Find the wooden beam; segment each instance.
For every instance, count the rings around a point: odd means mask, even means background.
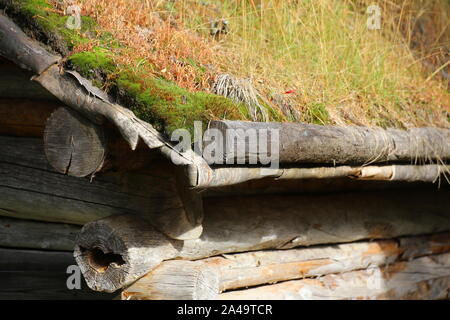
[[[67,267],[75,264],[75,262],[72,251],[54,251],[30,249],[6,248],[0,248],[0,269],[3,271],[57,271],[66,271]]]
[[[121,297],[126,300],[135,299],[146,300],[171,299],[196,300],[201,292],[209,292],[203,299],[215,299],[218,293],[220,284],[220,291],[226,291],[245,288],[291,280],[320,277],[331,274],[341,274],[352,271],[385,266],[400,261],[408,261],[415,258],[446,253],[450,253],[450,233],[444,233],[435,235],[416,237],[404,237],[392,240],[383,240],[333,245],[320,245],[307,248],[284,250],[267,250],[225,255],[193,261],[179,260],[171,260],[162,262],[158,267],[122,291]]]
[[[196,263],[191,261],[175,260],[164,262],[155,269],[140,279],[129,287],[122,291],[121,296],[122,300],[215,300],[219,293],[219,281],[218,274],[212,269],[202,266],[201,267]]]
[[[278,154],[273,155],[281,163],[307,163],[338,164],[364,164],[390,161],[399,162],[420,163],[450,160],[450,130],[435,128],[414,128],[407,130],[373,128],[352,126],[348,127],[329,126],[295,123],[272,123],[233,121],[212,121],[209,128],[218,130],[224,138],[223,160],[235,164],[245,164],[252,158],[268,157],[266,149],[270,151],[275,142],[279,144]],[[248,133],[253,131],[258,139],[264,138],[266,130],[273,130],[278,133],[274,136],[269,136],[268,141],[256,141],[248,142]],[[258,145],[259,150],[252,150],[249,146],[253,143]],[[223,162],[218,164],[229,163]]]
[[[210,179],[204,179],[201,184],[197,184],[195,188],[201,188],[221,187],[239,184],[248,181],[261,179],[288,180],[311,179],[324,179],[347,178],[366,180],[421,182],[429,182],[433,183],[440,180],[445,181],[450,171],[450,166],[442,165],[432,164],[430,165],[397,165],[375,166],[343,166],[300,168],[286,168],[268,169],[245,167],[222,167],[211,169]]]
[[[309,196],[281,196],[218,198],[205,199],[204,204],[205,215],[203,225],[204,231],[200,239],[172,242],[155,242],[150,246],[137,240],[139,249],[147,247],[146,254],[164,260],[179,258],[191,260],[203,258],[225,253],[240,252],[268,249],[283,249],[327,243],[340,243],[368,239],[392,238],[407,235],[417,235],[450,230],[450,222],[448,209],[450,199],[447,192],[416,190],[395,192],[375,192]],[[104,253],[123,254],[114,248],[112,244],[127,241],[119,236],[121,229],[133,228],[138,232],[147,236],[158,237],[158,233],[130,215],[126,218],[119,217],[106,218],[95,222],[86,224],[81,232],[77,245],[89,250],[101,245]],[[134,269],[138,267],[123,265],[122,270],[114,267],[114,275],[110,274],[110,268],[103,272],[96,272],[89,269],[87,260],[78,260],[79,265],[90,272],[87,276],[89,286],[98,290],[116,290],[129,284],[124,277],[129,275],[124,270]],[[136,274],[135,279],[152,270],[155,266],[144,266],[141,274]],[[121,279],[111,287],[110,278]],[[110,235],[108,239],[101,238],[100,234]],[[137,231],[142,227],[146,231]],[[164,257],[160,254],[164,248]]]
[[[30,79],[34,76],[34,73],[23,69],[4,59],[3,60],[0,55],[0,97],[5,98],[22,99],[57,102],[57,99],[43,87]]]
[[[62,57],[50,53],[43,49],[37,41],[26,36],[18,26],[4,15],[0,13],[0,54],[13,62],[17,65],[23,68],[31,71],[35,74],[40,74],[52,65],[57,63]]]
[[[100,170],[103,165],[107,151],[106,147],[107,143],[107,139],[104,128],[91,122],[77,113],[65,107],[61,107],[52,113],[47,122],[44,135],[44,145],[45,153],[49,162],[56,171],[66,174],[70,176],[81,177],[92,175]]]
[[[435,190],[437,186],[418,182],[390,181],[378,180],[364,180],[350,179],[346,177],[344,178],[314,179],[297,179],[279,180],[268,178],[247,181],[239,184],[220,187],[209,188],[202,191],[203,198],[227,197],[234,196],[245,196],[295,194],[341,193],[389,190],[395,192],[399,189],[406,190],[420,188],[428,188],[431,190]],[[441,188],[447,188],[448,185],[444,183]]]
[[[283,281],[313,277],[319,277],[329,274],[337,274],[357,270],[385,266],[401,260],[408,260],[424,256],[446,253],[450,253],[450,232],[428,236],[412,237],[406,237],[390,240],[380,240],[368,242],[361,242],[332,245],[321,245],[304,248],[284,250],[267,250],[225,255],[195,261],[198,268],[204,267],[214,271],[220,275],[220,287],[221,291],[250,287],[266,284],[271,284]]]
[[[52,223],[46,223],[34,221],[8,218],[4,217],[0,217],[0,246],[5,247],[39,249],[73,251],[76,234],[80,231],[80,227],[68,224]]]
[[[365,270],[355,271],[339,274],[328,275],[314,279],[307,279],[291,281],[244,290],[226,292],[220,295],[219,300],[274,300],[294,299],[298,300],[319,299],[331,299],[335,300],[348,299],[448,299],[448,289],[450,285],[450,253],[430,257],[424,257],[405,262],[400,262],[381,268],[369,268]]]
[[[67,283],[70,277],[76,277],[75,273],[67,273],[69,265],[74,267],[75,263],[72,252],[29,250],[8,249],[0,248],[0,299],[6,300],[41,299],[64,300],[76,300],[80,299],[85,300],[109,300],[115,297],[109,294],[95,292],[89,289],[81,276],[78,288],[69,289]]]
[[[0,215],[18,218],[76,224],[82,224],[112,215],[129,213],[138,215],[169,236],[178,239],[189,239],[196,238],[202,233],[201,220],[201,212],[191,212],[200,208],[189,204],[181,198],[174,167],[165,161],[155,160],[148,169],[137,171],[110,173],[99,175],[93,179],[70,177],[57,172],[49,166],[44,153],[42,140],[26,138],[0,137],[0,196]]]
[[[56,102],[50,101],[15,99],[8,99],[0,98],[0,135],[8,135],[28,137],[42,137],[43,135],[46,121],[51,114],[57,107],[61,106],[61,104]]]

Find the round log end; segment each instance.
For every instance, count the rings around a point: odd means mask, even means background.
[[[140,218],[130,215],[119,215],[110,217],[86,224],[78,235],[75,243],[74,256],[89,287],[95,291],[112,292],[130,284],[156,267],[164,260],[176,256],[176,251],[166,236],[155,230],[148,224]]]
[[[69,108],[62,107],[53,112],[47,122],[44,134],[44,145],[46,157],[53,168],[61,173],[77,177],[85,177],[98,171],[102,166],[106,152],[106,142],[105,133],[102,127],[93,123]]]
[[[219,293],[220,289],[218,270],[201,263],[183,260],[172,260],[165,261],[155,269],[122,291],[121,296],[122,300],[212,300],[216,299]]]

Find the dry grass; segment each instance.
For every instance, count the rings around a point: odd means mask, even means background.
[[[204,70],[198,66],[212,64],[213,50],[203,39],[188,29],[182,28],[180,24],[170,16],[166,16],[157,10],[158,6],[155,1],[103,0],[91,0],[87,1],[81,0],[82,14],[92,16],[98,23],[102,32],[108,32],[124,46],[116,49],[113,56],[117,65],[137,68],[145,70],[150,74],[157,75],[176,82],[183,87],[193,89],[201,89],[209,86],[212,80],[213,74],[210,70]],[[83,50],[86,48],[76,48],[76,50]]]
[[[221,74],[217,76],[212,89],[213,93],[229,98],[235,102],[240,103],[244,103],[249,109],[249,114],[254,121],[268,121],[269,119],[268,112],[265,106],[262,105],[260,101],[264,99],[260,95],[254,88],[250,80],[248,79],[238,79],[228,74]]]
[[[450,97],[447,89],[448,83],[439,78],[448,74],[450,39],[449,25],[450,5],[446,0],[423,1],[417,0],[394,1],[332,0],[317,1],[279,0],[201,1],[185,0],[171,1],[132,0],[80,0],[84,13],[96,19],[101,29],[110,33],[123,44],[114,55],[117,64],[146,71],[150,75],[161,76],[191,90],[210,90],[217,75],[225,73],[251,81],[257,91],[253,97],[263,96],[252,103],[261,111],[260,105],[270,105],[282,115],[280,119],[324,123],[374,125],[404,127],[431,125],[449,127]],[[366,8],[369,3],[378,3],[382,10],[382,30],[368,30]],[[225,35],[211,38],[209,26],[217,19],[227,19],[231,30]]]

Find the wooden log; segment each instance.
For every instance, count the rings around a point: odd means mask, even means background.
[[[390,166],[374,166],[362,167],[359,172],[355,175],[357,179],[370,180],[404,181],[412,182],[416,181],[431,182],[435,182],[440,180],[449,182],[448,176],[450,172],[450,166],[440,165],[394,165]]]
[[[120,288],[133,282],[159,265],[162,261],[175,255],[177,251],[170,240],[162,234],[154,230],[149,224],[135,216],[121,215],[86,224],[77,237],[74,253],[75,258],[90,288],[97,291],[113,292]],[[102,281],[97,281],[100,275]]]
[[[112,300],[114,296],[110,294],[96,292],[89,289],[82,278],[81,289],[69,290],[66,285],[68,274],[64,272],[44,271],[4,271],[0,272],[0,299],[3,300]]]
[[[203,223],[204,233],[200,239],[194,242],[185,241],[182,254],[191,255],[197,258],[228,252],[238,252],[271,248],[288,248],[325,243],[337,243],[368,239],[391,238],[404,235],[416,235],[450,230],[448,206],[450,199],[446,190],[432,191],[419,189],[415,190],[400,190],[393,192],[373,191],[337,194],[309,195],[271,195],[204,199],[205,218]]]
[[[273,285],[263,286],[245,290],[231,291],[219,295],[219,299],[226,300],[275,300],[336,299],[447,299],[450,285],[450,254],[446,253],[438,256],[424,257],[405,262],[400,262],[381,268],[370,268],[366,270],[354,271],[341,274],[334,274],[314,279],[308,279],[289,281]]]
[[[201,183],[197,184],[195,188],[203,188],[220,187],[234,185],[252,180],[265,179],[271,178],[277,180],[316,179],[329,179],[346,177],[367,180],[397,181],[418,182],[437,182],[441,176],[444,182],[450,171],[449,166],[441,165],[390,165],[388,166],[347,166],[325,167],[299,168],[286,168],[276,169],[241,167],[222,167],[211,169],[210,179],[203,179]]]
[[[313,179],[293,179],[283,180],[268,178],[247,181],[239,184],[220,187],[216,187],[202,190],[202,194],[203,198],[219,197],[242,196],[297,194],[309,194],[341,192],[362,192],[380,190],[390,190],[395,193],[398,188],[403,190],[420,188],[430,188],[430,190],[435,190],[436,186],[421,182],[388,181],[380,180],[366,180],[350,179],[346,177],[341,178]],[[448,184],[443,183],[441,188],[448,188]]]
[[[209,294],[201,299],[215,299],[219,290],[220,281],[220,291],[250,287],[265,284],[271,284],[283,281],[315,277],[389,265],[400,260],[409,260],[423,256],[450,253],[450,232],[436,235],[417,237],[407,237],[394,240],[382,240],[370,242],[361,242],[328,246],[324,245],[307,248],[284,250],[271,250],[234,254],[229,254],[195,261],[171,260],[163,262],[155,269],[122,291],[121,297],[126,300],[135,299],[148,300],[167,299],[172,300],[176,299],[195,300],[200,296],[196,293],[206,290]],[[201,276],[202,280],[195,280]]]
[[[191,260],[203,258],[225,253],[267,249],[286,249],[301,246],[328,243],[338,243],[369,239],[391,238],[406,235],[416,235],[450,230],[450,222],[448,208],[450,199],[447,192],[430,192],[422,190],[412,191],[395,193],[377,192],[312,196],[285,196],[245,197],[205,199],[204,204],[205,215],[203,225],[204,231],[200,239],[171,242],[175,249],[167,250],[162,258],[160,248],[166,248],[169,244],[164,241],[160,244],[154,243],[153,248],[148,247],[146,253],[165,260],[179,258]],[[120,254],[110,243],[125,241],[117,235],[121,229],[127,229],[129,223],[134,228],[144,228],[142,224],[134,217],[120,219],[120,223],[113,223],[116,218],[112,217],[86,224],[80,234],[81,239],[88,238],[92,244],[85,242],[81,246],[88,249],[100,244],[106,249],[102,251]],[[88,284],[97,290],[116,290],[129,284],[125,281],[115,283],[115,288],[110,285],[111,275],[107,272],[90,274]],[[97,235],[101,233],[108,233],[112,239],[105,240]],[[79,259],[78,263],[86,270],[87,262]],[[138,233],[150,233],[150,227],[146,225],[145,230]],[[120,278],[120,271],[113,277]],[[82,242],[77,239],[77,247]],[[138,247],[146,247],[142,242]],[[149,267],[144,273],[153,270]],[[136,274],[135,279],[143,275]]]
[[[67,272],[69,266],[75,266],[75,261],[71,252],[29,250],[7,249],[0,248],[0,299],[8,300],[15,299],[50,299],[55,300],[68,299],[72,300],[83,299],[95,300],[112,299],[113,295],[95,292],[89,289],[81,277],[78,288],[69,289],[67,285],[69,278],[75,276],[75,274]]]
[[[0,217],[0,246],[4,247],[23,248],[45,249],[48,250],[62,250],[73,251],[76,234],[80,231],[80,227],[72,225],[55,223],[46,223],[12,218]]]
[[[122,300],[215,300],[219,293],[219,280],[218,275],[214,270],[191,261],[175,260],[164,262],[155,269],[137,281],[129,287],[122,291],[121,296]]]
[[[40,100],[56,102],[57,99],[39,84],[31,80],[34,74],[32,72],[22,69],[10,62],[4,59],[0,55],[0,98],[10,98],[34,100]]]
[[[278,180],[309,179],[326,179],[352,176],[357,174],[359,171],[359,167],[343,166],[337,167],[302,168],[270,169],[238,167],[223,167],[213,169],[209,179],[202,179],[202,183],[196,185],[196,188],[207,188],[228,186],[237,184],[252,180],[265,179],[271,178]]]
[[[5,57],[13,61],[17,65],[23,68],[31,71],[35,74],[40,74],[52,65],[57,63],[62,57],[50,53],[43,49],[39,43],[26,36],[17,25],[16,25],[9,19],[2,14],[0,14],[0,54]]]
[[[76,72],[64,70],[57,64],[62,58],[47,52],[43,46],[25,35],[15,23],[0,13],[0,54],[22,67],[31,70],[36,76],[32,78],[67,106],[79,112],[95,123],[100,124],[106,119],[116,126],[131,148],[135,150],[141,138],[149,148],[159,148],[165,146],[174,150],[166,138],[149,124],[137,118],[133,112],[113,102],[105,92],[96,87],[89,81]],[[186,159],[187,163],[191,163],[191,159]]]
[[[30,137],[42,137],[44,132],[45,124],[47,119],[54,110],[62,104],[51,101],[30,100],[20,99],[6,99],[0,98],[0,135],[8,135]]]
[[[192,210],[201,209],[192,206],[180,196],[179,187],[173,166],[163,161],[155,161],[148,169],[123,173],[109,173],[98,176],[93,180],[70,177],[54,171],[49,165],[44,154],[42,141],[37,139],[5,137],[0,136],[0,196],[0,216],[6,216],[27,219],[76,224],[84,224],[107,216],[127,213],[136,214],[150,222],[154,227],[171,237],[181,239],[197,238],[202,233],[201,220],[201,212],[192,213]]]
[[[104,162],[106,155],[106,134],[102,127],[91,122],[75,112],[65,107],[60,107],[51,115],[47,122],[44,135],[44,145],[45,153],[49,162],[56,171],[72,176],[81,177],[92,175],[100,170]]]
[[[220,287],[221,291],[255,286],[311,277],[319,277],[324,275],[342,273],[357,270],[384,266],[400,260],[408,260],[428,255],[450,253],[450,233],[444,233],[430,236],[412,237],[406,237],[393,240],[380,240],[376,241],[341,244],[331,246],[323,245],[306,248],[283,250],[268,250],[234,254],[229,254],[195,261],[199,268],[204,267],[214,271],[220,275]]]
[[[32,249],[34,250],[11,248],[0,248],[0,270],[5,271],[54,271],[65,272],[68,266],[76,264],[75,262],[72,251],[54,251],[40,250]]]
[[[233,121],[213,121],[210,125],[210,129],[218,130],[224,138],[223,158],[216,164],[244,164],[255,158],[268,157],[267,150],[271,150],[271,145],[278,141],[279,147],[279,153],[275,155],[279,163],[310,163],[335,164],[361,164],[394,161],[418,163],[433,162],[450,159],[450,130],[434,128],[413,128],[406,131],[394,129],[384,130],[380,128],[323,126],[309,124],[291,123],[272,123]],[[277,130],[277,141],[268,141],[257,142],[259,149],[249,148],[248,135],[253,130],[257,138],[262,139],[266,130]]]

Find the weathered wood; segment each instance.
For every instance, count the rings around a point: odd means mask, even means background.
[[[86,116],[93,122],[100,125],[106,118],[116,125],[123,137],[129,144],[132,150],[136,149],[140,137],[151,148],[157,148],[165,145],[165,140],[160,133],[149,124],[137,118],[131,111],[109,101],[98,94],[98,90],[87,81],[74,72],[71,73],[67,72],[61,74],[59,67],[53,65],[44,73],[34,79],[66,105]]]
[[[45,124],[46,120],[55,109],[61,105],[61,104],[52,101],[48,101],[16,99],[8,99],[0,98],[0,135],[7,135],[31,137],[42,137],[44,132]]]
[[[350,242],[365,239],[391,238],[406,235],[416,235],[450,230],[449,201],[448,192],[430,192],[421,190],[394,193],[376,192],[330,195],[306,196],[282,196],[214,198],[205,199],[204,204],[205,215],[203,225],[204,231],[200,239],[172,242],[176,249],[167,250],[162,260],[178,258],[189,259],[198,259],[225,253],[267,249],[286,249],[301,246],[328,243]],[[135,228],[145,228],[147,234],[151,232],[149,226],[140,225],[139,221],[134,222],[136,218],[130,216],[121,220],[121,224],[111,223],[118,218],[112,217],[86,224],[79,236],[90,239],[91,245],[81,245],[86,248],[94,248],[99,242],[106,249],[102,251],[117,253],[109,243],[125,241],[116,234],[129,223]],[[111,289],[109,272],[97,273],[95,275],[89,274],[89,278],[94,279],[89,286],[98,290]],[[145,254],[161,258],[161,248],[165,248],[170,244],[163,242],[158,246],[155,242],[153,248],[148,247]],[[112,238],[107,241],[97,235],[105,232]],[[116,290],[130,283],[115,282]],[[87,265],[84,260],[77,263]],[[119,273],[114,276],[120,279]],[[144,273],[151,271],[149,267]],[[147,246],[142,243],[139,247]]]
[[[176,255],[176,250],[171,242],[167,237],[153,229],[149,224],[135,216],[121,215],[86,224],[77,236],[74,256],[90,288],[98,291],[113,292],[120,288],[133,282],[157,266],[164,260]]]
[[[37,75],[32,78],[46,89],[59,100],[69,107],[84,115],[94,123],[101,124],[107,119],[116,126],[131,148],[135,150],[141,138],[150,149],[166,147],[187,164],[192,164],[192,160],[187,158],[179,152],[175,151],[170,142],[160,133],[149,124],[137,118],[133,112],[113,102],[107,94],[95,86],[89,81],[76,72],[65,70],[58,64],[62,58],[47,52],[43,46],[25,35],[18,26],[4,15],[0,13],[0,54],[19,65],[32,71]]]
[[[264,179],[290,180],[299,179],[326,179],[352,176],[357,174],[359,171],[359,167],[343,166],[338,167],[299,168],[277,169],[269,169],[242,167],[222,167],[213,169],[209,179],[202,179],[202,183],[196,185],[196,188],[205,188],[220,187],[234,185],[253,180]],[[203,172],[199,174],[204,174]]]
[[[381,268],[370,268],[366,270],[347,272],[348,273],[327,275],[316,279],[308,279],[289,281],[281,283],[244,290],[226,292],[220,295],[218,299],[229,300],[251,300],[296,299],[300,300],[311,299],[445,299],[449,298],[450,276],[450,254],[446,253],[438,256],[424,257],[405,262],[400,262]]]
[[[34,73],[20,68],[0,56],[0,98],[15,98],[50,101],[55,102],[56,98],[47,91],[47,90],[37,83],[31,80]]]
[[[306,245],[347,242],[366,239],[390,238],[405,235],[416,235],[450,230],[450,224],[448,208],[450,199],[448,191],[442,190],[430,191],[420,189],[416,190],[399,190],[395,192],[373,191],[336,194],[310,195],[271,195],[204,199],[204,233],[200,239],[195,242],[184,241],[183,254],[190,255],[200,254],[204,256],[227,252],[235,252],[273,248],[289,248]]]
[[[193,215],[186,213],[185,205],[179,194],[177,182],[173,167],[165,161],[155,161],[148,169],[123,173],[110,173],[99,175],[93,180],[70,177],[54,171],[49,165],[44,154],[42,141],[37,139],[5,137],[0,136],[0,195],[0,215],[27,219],[78,224],[82,224],[111,215],[130,213],[138,215],[150,222],[157,229],[173,238],[184,239],[198,237],[201,227],[199,220],[190,221],[186,216]]]
[[[231,163],[238,164],[248,163],[249,159],[269,156],[267,152],[275,142],[279,143],[279,153],[271,156],[278,156],[279,163],[312,163],[335,164],[362,164],[391,161],[399,161],[416,163],[433,162],[450,159],[450,130],[434,128],[414,128],[407,130],[388,129],[384,130],[380,128],[323,126],[309,124],[291,123],[272,123],[233,121],[212,121],[209,127],[220,131],[224,138],[223,157],[219,164]],[[268,147],[252,151],[246,138],[252,129],[259,138],[264,138],[266,130],[277,130],[277,137],[269,137],[269,141],[257,141],[259,148],[263,145]],[[238,139],[233,139],[235,134]]]
[[[404,181],[413,182],[415,181],[432,182],[440,181],[445,182],[449,182],[450,166],[440,165],[394,165],[390,166],[374,166],[362,167],[358,173],[354,176],[359,179],[370,180]]]
[[[34,250],[11,248],[0,248],[0,270],[3,271],[60,271],[58,272],[66,271],[68,266],[75,265],[75,262],[72,251],[60,251]]]
[[[196,185],[195,188],[205,188],[229,186],[239,184],[251,180],[266,179],[271,178],[277,180],[318,179],[329,179],[346,177],[367,180],[400,181],[415,182],[437,182],[441,176],[443,181],[450,174],[449,166],[441,165],[390,165],[388,166],[347,166],[325,167],[299,168],[287,168],[275,169],[244,167],[221,167],[212,169],[209,179],[203,179],[201,183]]]
[[[48,250],[62,250],[73,251],[76,234],[80,231],[80,227],[66,224],[50,223],[46,223],[12,218],[0,217],[0,246],[4,247],[23,248],[45,249]]]
[[[92,299],[96,300],[101,299],[112,299],[113,295],[95,292],[89,289],[83,279],[79,279],[80,287],[70,290],[67,285],[68,280],[72,285],[73,283],[68,277],[76,277],[72,270],[76,265],[72,252],[28,250],[6,249],[0,247],[0,299],[72,299]],[[68,269],[69,265],[73,267]]]
[[[171,260],[163,262],[155,269],[122,291],[122,299],[140,299],[145,300],[168,299],[179,299],[194,300],[199,296],[196,294],[197,282],[194,278],[202,274],[203,280],[199,283],[203,290],[209,290],[214,289],[207,298],[213,299],[217,295],[220,281],[220,290],[225,291],[290,280],[324,276],[330,274],[341,274],[346,272],[389,265],[400,260],[409,260],[423,256],[450,253],[450,232],[436,235],[417,237],[407,237],[394,240],[383,240],[334,245],[335,246],[323,245],[306,248],[283,250],[271,250],[234,254],[229,254],[195,261]]]
[[[218,275],[214,270],[191,261],[175,260],[164,262],[155,269],[137,281],[129,287],[122,291],[121,296],[123,300],[213,300],[217,298],[219,291],[219,280]]]
[[[9,19],[2,14],[0,14],[0,54],[13,61],[16,65],[34,72],[34,74],[39,74],[46,70],[47,68],[56,63],[61,59],[61,57],[50,53],[43,49],[39,43],[26,36],[17,25],[16,25]]]
[[[111,300],[115,297],[110,294],[96,292],[89,289],[82,278],[81,280],[81,289],[68,290],[66,283],[68,275],[64,272],[44,271],[2,271],[0,274],[0,299],[3,300]]]
[[[104,162],[107,152],[106,148],[107,140],[105,132],[102,127],[91,122],[74,111],[64,107],[60,107],[51,115],[47,122],[44,135],[44,145],[45,153],[49,162],[56,171],[72,176],[79,177],[84,177],[95,173],[100,170]]]
[[[445,233],[430,236],[408,237],[392,240],[383,240],[333,245],[322,245],[305,248],[282,250],[269,250],[235,254],[228,254],[196,261],[198,268],[204,267],[214,271],[220,275],[220,287],[222,291],[273,283],[290,280],[321,276],[336,273],[343,273],[351,271],[388,265],[399,260],[407,260],[428,255],[450,253],[450,233]]]
[[[398,188],[403,190],[419,188],[428,188],[435,191],[437,186],[420,182],[391,181],[377,180],[363,180],[342,178],[320,179],[295,179],[283,180],[268,178],[247,181],[239,184],[220,187],[209,188],[202,191],[202,198],[259,195],[274,194],[305,194],[330,193],[335,192],[340,193],[347,192],[356,192],[380,190],[390,190],[394,193]],[[443,183],[440,188],[448,188],[448,184]]]

